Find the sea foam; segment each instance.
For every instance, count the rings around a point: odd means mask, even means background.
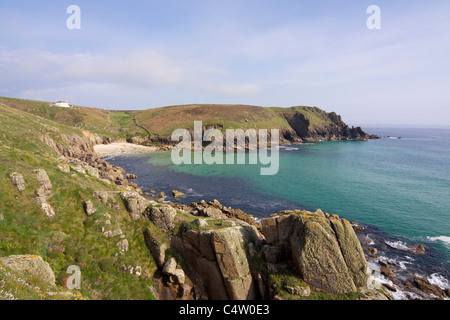
[[[436,285],[441,288],[444,289],[450,289],[450,283],[448,279],[447,279],[443,276],[437,273],[432,273],[428,278],[429,282],[432,284]]]
[[[438,236],[434,237],[428,237],[426,238],[430,241],[436,242],[434,241],[439,241],[443,242],[446,246],[450,248],[450,237],[448,236]]]
[[[413,249],[411,248],[405,243],[401,241],[387,241],[386,239],[385,243],[389,246],[395,249],[401,250],[404,251],[413,251]]]

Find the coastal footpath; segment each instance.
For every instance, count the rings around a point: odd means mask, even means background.
[[[313,212],[302,210],[283,211],[258,221],[241,210],[224,206],[217,200],[209,199],[188,206],[174,202],[166,203],[159,198],[146,197],[134,180],[136,176],[122,168],[113,166],[97,155],[94,146],[109,142],[93,133],[57,123],[7,106],[0,106],[0,164],[1,168],[0,249],[0,299],[151,299],[222,300],[277,299],[392,299],[389,288],[371,283],[366,254],[356,234],[354,224],[335,215],[317,210]],[[424,298],[446,298],[449,294],[419,278],[413,286],[417,291],[425,292],[418,283],[434,291],[432,295],[423,294]],[[68,272],[70,266],[79,266],[81,273],[81,285],[79,289],[69,289],[72,274]],[[174,195],[182,196],[174,190]]]

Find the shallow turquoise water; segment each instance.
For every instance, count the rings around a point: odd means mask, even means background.
[[[427,244],[442,255],[434,262],[449,272],[450,247],[450,130],[426,129],[367,129],[368,132],[384,136],[404,137],[399,139],[385,137],[379,140],[363,141],[322,142],[301,146],[293,146],[288,150],[280,150],[280,162],[278,174],[271,176],[259,175],[259,165],[172,165],[169,152],[128,157],[124,160],[140,178],[139,184],[151,188],[166,188],[166,194],[173,188],[188,193],[187,203],[210,197],[218,198],[224,204],[244,210],[257,216],[268,216],[276,210],[302,208],[313,210],[317,208],[333,213],[352,221],[375,226],[380,230],[400,241]]]
[[[363,141],[321,142],[306,146],[292,146],[293,150],[280,152],[280,164],[278,174],[271,176],[263,176],[259,174],[260,165],[172,165],[169,153],[149,156],[150,163],[167,166],[172,170],[199,176],[231,177],[244,180],[260,193],[272,195],[295,202],[304,207],[313,209],[318,208],[364,223],[373,224],[388,232],[413,237],[427,237],[450,236],[450,130],[384,129],[387,134],[404,137],[404,139],[385,138],[380,140]],[[379,135],[384,131],[376,130]]]

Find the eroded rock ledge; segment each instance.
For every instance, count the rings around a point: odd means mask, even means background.
[[[257,222],[250,216],[243,213],[252,223],[226,214],[234,209],[221,207],[219,201],[194,203],[190,206],[178,205],[177,215],[174,219],[178,224],[176,228],[166,229],[166,237],[164,241],[149,229],[145,230],[144,234],[148,248],[160,268],[164,265],[165,254],[169,249],[176,253],[180,265],[186,274],[187,282],[192,284],[191,298],[220,300],[227,299],[239,300],[256,299],[278,299],[308,296],[312,291],[338,295],[356,292],[365,292],[364,296],[376,299],[388,299],[385,295],[367,288],[369,273],[368,265],[359,241],[350,223],[346,220],[320,211],[313,212],[296,210],[283,212]],[[181,290],[180,284],[172,283],[174,292]],[[186,291],[186,283],[182,291]]]

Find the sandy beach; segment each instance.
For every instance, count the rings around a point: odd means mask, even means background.
[[[99,157],[106,157],[124,154],[129,154],[148,153],[158,151],[159,149],[158,147],[154,147],[139,145],[125,142],[123,143],[99,144],[94,146],[95,151]]]

